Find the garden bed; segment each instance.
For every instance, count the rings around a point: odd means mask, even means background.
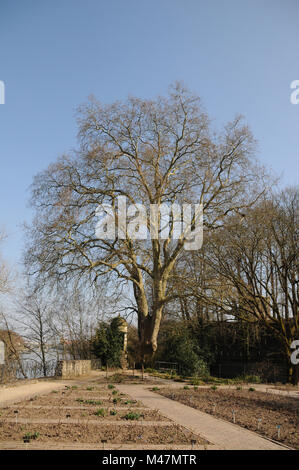
[[[108,446],[109,443],[118,444],[124,443],[153,444],[190,444],[192,439],[196,440],[197,444],[202,445],[207,444],[207,442],[183,427],[172,424],[168,426],[146,426],[129,424],[124,426],[110,425],[77,424],[76,426],[69,424],[29,424],[25,425],[0,422],[0,441],[22,441],[24,436],[37,436],[35,440],[41,442],[58,442],[56,443],[66,442],[99,443],[100,446],[102,440],[106,440]]]
[[[156,410],[151,410],[143,408],[139,408],[135,410],[129,408],[117,409],[113,407],[93,406],[89,407],[75,408],[59,407],[55,408],[43,407],[36,407],[32,408],[28,407],[22,407],[22,403],[12,407],[8,407],[1,410],[1,420],[11,419],[29,419],[27,420],[38,418],[53,419],[79,419],[88,420],[86,419],[98,420],[104,423],[106,420],[111,421],[121,421],[125,420],[130,421],[170,421],[162,415]],[[18,412],[16,418],[16,409]]]
[[[219,418],[232,422],[238,425],[258,433],[265,437],[275,440],[297,449],[299,448],[298,418],[298,399],[285,396],[280,396],[269,393],[258,392],[253,389],[244,389],[238,390],[224,389],[218,390],[213,387],[209,389],[202,389],[195,387],[190,389],[185,389],[165,388],[155,391],[159,394]]]
[[[24,401],[17,406],[31,405],[38,406],[45,406],[50,405],[56,407],[79,406],[79,405],[86,406],[101,406],[105,407],[120,406],[128,406],[132,407],[141,405],[136,400],[132,400],[128,395],[119,392],[114,387],[113,389],[92,387],[84,388],[75,387],[62,390],[57,390],[53,389],[49,394],[34,397]]]

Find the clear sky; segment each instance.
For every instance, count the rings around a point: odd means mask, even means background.
[[[0,78],[5,84],[5,105],[0,104],[0,226],[4,226],[9,236],[3,248],[5,256],[13,262],[19,262],[23,244],[22,222],[30,219],[32,214],[28,206],[29,193],[28,189],[34,175],[63,153],[76,146],[76,124],[74,114],[76,107],[87,99],[90,94],[105,102],[126,98],[128,94],[149,98],[166,93],[169,84],[181,79],[191,90],[200,95],[208,112],[218,127],[239,113],[244,115],[259,143],[258,155],[261,161],[282,176],[282,186],[298,183],[299,165],[299,105],[290,104],[291,82],[299,79],[299,0],[86,0],[0,0]]]

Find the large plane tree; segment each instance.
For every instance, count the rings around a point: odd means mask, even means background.
[[[184,233],[177,239],[173,239],[174,217],[170,218],[169,236],[136,241],[128,233],[125,239],[116,235],[115,239],[99,239],[95,234],[99,204],[108,204],[116,208],[118,196],[126,197],[129,204],[143,204],[149,212],[150,204],[202,204],[204,225],[210,231],[222,225],[226,216],[234,212],[239,212],[256,200],[261,190],[260,182],[263,177],[263,170],[257,167],[254,157],[254,142],[251,133],[240,117],[227,124],[221,132],[214,131],[198,97],[194,96],[177,83],[166,97],[159,97],[153,100],[144,100],[131,97],[127,101],[104,105],[93,99],[79,109],[78,114],[79,138],[78,149],[69,155],[64,155],[35,177],[32,189],[32,202],[36,210],[36,215],[30,230],[30,240],[26,260],[32,271],[42,277],[63,280],[80,276],[98,284],[108,278],[131,285],[138,319],[138,329],[142,358],[151,357],[157,349],[157,339],[164,306],[176,297],[177,292],[169,287],[169,280],[186,241]]]

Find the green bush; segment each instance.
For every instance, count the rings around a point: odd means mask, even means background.
[[[112,367],[120,367],[121,363],[121,358],[123,350],[123,341],[124,335],[119,329],[121,321],[120,317],[115,317],[117,318],[112,319],[110,323],[100,322],[94,337],[92,341],[92,349],[95,356],[100,359],[104,365],[108,365]]]
[[[208,373],[207,365],[201,357],[201,352],[197,341],[193,338],[191,333],[181,322],[178,329],[178,322],[169,322],[163,329],[162,327],[159,337],[159,341],[160,347],[157,354],[156,359],[158,362],[160,360],[168,362],[178,363],[180,367],[180,375],[184,376],[203,375]]]

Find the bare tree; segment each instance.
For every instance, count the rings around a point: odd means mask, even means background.
[[[24,345],[22,337],[17,334],[9,323],[7,316],[4,312],[0,310],[0,339],[4,342],[5,346],[5,367],[4,374],[9,378],[13,377],[15,378],[17,374],[17,369],[21,373],[24,378],[28,378],[23,364],[22,357],[22,353],[24,350]]]
[[[298,188],[290,188],[277,195],[270,200],[266,200],[253,209],[247,211],[244,218],[232,218],[229,225],[215,236],[212,243],[213,248],[211,252],[210,261],[213,266],[215,275],[206,299],[226,313],[250,322],[258,322],[263,325],[279,339],[282,347],[282,353],[287,361],[289,381],[296,383],[298,379],[298,372],[290,360],[292,352],[291,345],[294,339],[298,339],[299,327],[299,276],[298,263],[299,247],[298,243],[299,227],[299,197]],[[201,293],[202,299],[206,293]]]
[[[87,289],[82,286],[72,285],[64,289],[60,289],[56,291],[55,311],[51,318],[51,328],[54,334],[57,349],[63,345],[63,356],[67,355],[74,359],[91,359],[92,353],[91,342],[98,324],[109,310],[105,308],[107,299],[105,292],[92,289]],[[113,303],[113,297],[110,302]]]
[[[241,211],[256,200],[259,194],[263,171],[253,160],[254,141],[248,127],[243,125],[240,116],[227,125],[221,133],[211,132],[207,115],[202,109],[199,98],[192,95],[180,85],[175,85],[167,97],[149,101],[131,98],[125,103],[117,103],[105,106],[93,99],[79,110],[79,130],[80,148],[74,155],[61,157],[45,171],[36,176],[33,186],[33,204],[36,209],[36,218],[30,231],[31,241],[27,253],[26,260],[32,271],[57,280],[87,275],[92,282],[100,282],[101,276],[117,279],[132,285],[138,319],[138,330],[143,358],[153,355],[157,348],[157,339],[164,306],[177,296],[175,291],[168,291],[169,280],[186,240],[184,234],[177,240],[173,240],[173,222],[167,236],[144,241],[134,240],[127,232],[125,240],[117,236],[114,240],[98,239],[94,233],[98,204],[108,203],[116,208],[117,196],[125,196],[131,205],[141,203],[149,210],[150,204],[155,204],[160,208],[162,204],[203,203],[204,225],[210,229],[220,226],[228,214]],[[161,221],[158,216],[158,228]]]
[[[49,372],[49,361],[47,355],[47,349],[54,341],[54,334],[50,324],[55,310],[55,305],[49,297],[48,293],[42,290],[27,286],[26,291],[21,293],[16,301],[15,322],[25,341],[26,351],[31,353],[35,361],[41,365],[43,375],[47,376]]]
[[[7,264],[4,260],[0,254],[0,293],[5,293],[9,292],[11,286],[12,278],[12,274]],[[4,230],[0,230],[0,244],[6,237]]]

